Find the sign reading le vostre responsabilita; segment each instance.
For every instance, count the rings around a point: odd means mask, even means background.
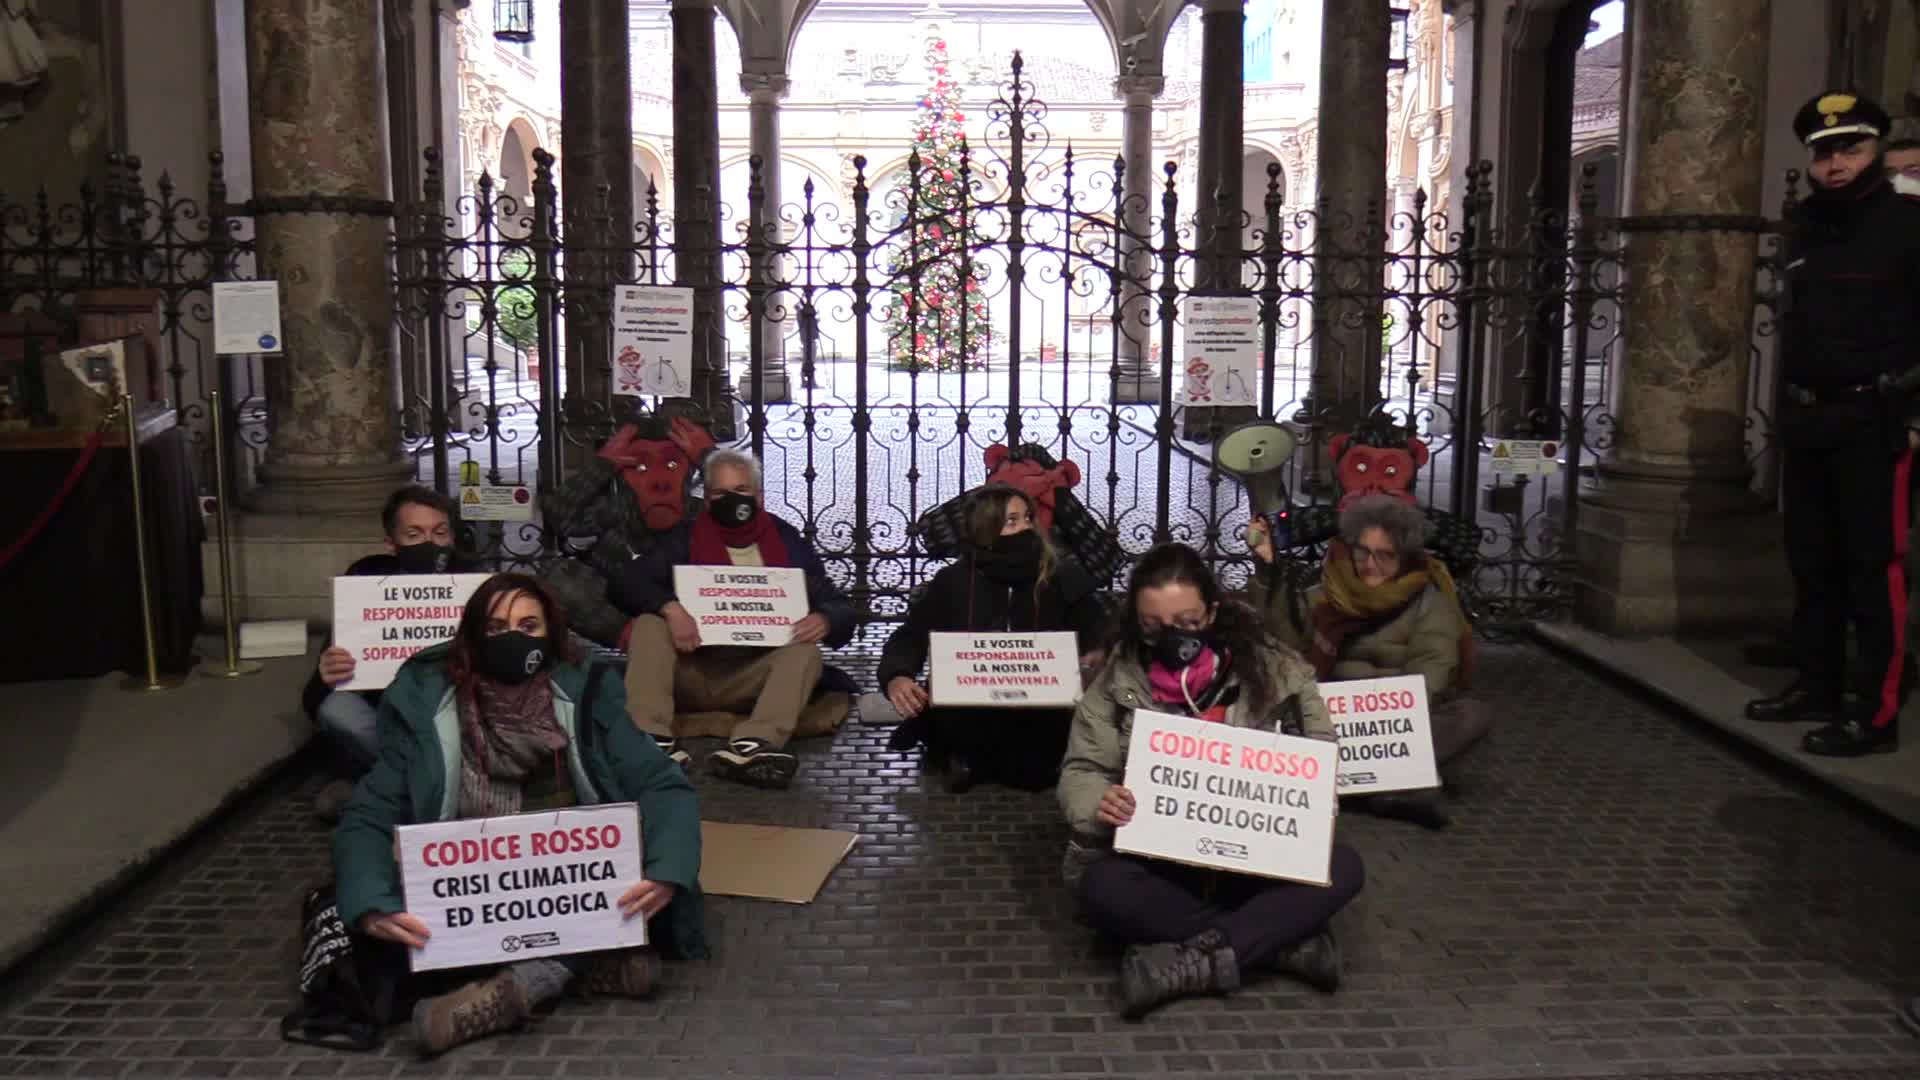
[[[1335,806],[1336,747],[1332,742],[1283,735],[1144,710],[1134,710],[1124,783],[1136,798],[1133,821],[1115,832],[1115,850],[1233,872],[1327,885]]]
[[[1076,635],[1071,632],[1009,632],[1003,633],[935,632],[930,635],[930,690],[933,703],[940,706],[997,707],[1069,707],[1077,701],[1080,689],[1079,661]]]
[[[398,831],[406,909],[426,923],[432,934],[425,948],[411,951],[412,970],[422,971],[646,945],[645,919],[625,919],[617,906],[618,897],[642,878],[641,836],[637,804],[619,804],[401,827]]]

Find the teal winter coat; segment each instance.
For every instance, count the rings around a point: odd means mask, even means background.
[[[339,915],[349,928],[368,912],[392,913],[405,910],[394,844],[396,826],[454,820],[462,749],[457,712],[447,668],[448,646],[440,645],[423,651],[407,661],[383,695],[379,711],[380,757],[347,804],[332,840]],[[592,699],[583,704],[591,667],[562,663],[552,670],[555,717],[568,738],[566,754],[575,794],[580,805],[631,801],[638,804],[643,841],[643,873],[648,880],[678,885],[677,897],[654,923],[668,930],[660,944],[686,958],[707,955],[698,880],[702,846],[698,796],[680,768],[634,726],[625,707],[623,680],[616,671],[602,671],[592,682]]]

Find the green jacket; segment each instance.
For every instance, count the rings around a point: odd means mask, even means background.
[[[457,712],[445,663],[449,648],[443,644],[420,652],[406,663],[383,695],[379,713],[381,754],[377,764],[359,784],[332,838],[339,915],[350,928],[367,912],[391,913],[405,910],[394,844],[396,826],[454,820],[462,749]],[[593,699],[580,706],[589,682],[589,667],[563,663],[552,670],[556,719],[568,736],[567,761],[579,803],[637,802],[643,833],[643,871],[647,879],[679,886],[678,896],[661,916],[671,941],[660,943],[684,957],[706,956],[702,900],[698,887],[702,834],[697,794],[679,767],[662,753],[652,738],[637,731],[625,707],[623,680],[614,672],[603,672],[593,683]]]

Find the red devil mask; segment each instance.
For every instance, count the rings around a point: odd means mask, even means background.
[[[1336,465],[1336,479],[1340,492],[1339,506],[1343,508],[1354,500],[1367,495],[1380,494],[1391,496],[1411,505],[1416,503],[1413,485],[1417,471],[1429,461],[1429,450],[1419,438],[1410,436],[1395,445],[1382,446],[1370,444],[1380,440],[1370,439],[1365,443],[1357,443],[1352,435],[1342,433],[1331,437],[1329,448]]]
[[[1032,509],[1036,527],[1044,532],[1052,528],[1056,495],[1058,489],[1076,487],[1081,477],[1079,467],[1070,460],[1049,466],[1026,455],[1016,458],[1005,445],[996,444],[986,449],[985,460],[988,471],[987,483],[1009,485],[1026,495]]]
[[[643,438],[636,424],[626,424],[599,450],[597,455],[615,465],[634,496],[647,528],[654,531],[664,531],[680,523],[685,518],[688,479],[694,467],[715,445],[709,433],[685,418],[675,417],[669,425],[666,438]]]

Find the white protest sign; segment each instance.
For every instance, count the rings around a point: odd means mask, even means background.
[[[354,677],[336,690],[380,690],[388,686],[403,663],[418,651],[453,638],[467,600],[492,575],[476,574],[410,574],[387,576],[345,576],[333,578],[334,645],[347,650],[355,660]]]
[[[1236,727],[1146,710],[1134,710],[1124,785],[1134,794],[1136,808],[1131,823],[1116,830],[1114,850],[1243,874],[1325,885],[1330,883],[1329,869],[1335,810],[1336,745],[1330,742]]]
[[[646,919],[623,917],[616,900],[642,878],[641,832],[637,807],[633,802],[497,817],[398,827],[405,909],[426,923],[432,934],[424,948],[410,951],[413,971],[454,968],[646,945]]]
[[[1338,791],[1342,794],[1370,794],[1439,787],[1425,677],[1416,675],[1321,684],[1320,688],[1339,737]]]
[[[674,573],[677,600],[697,622],[701,645],[732,645],[756,647],[777,647],[789,643],[791,626],[807,616],[810,609],[804,572],[794,568],[675,566]]]
[[[941,706],[1030,707],[1071,707],[1078,699],[1081,685],[1077,639],[1072,632],[1004,633],[936,632],[930,634],[930,694],[933,704]]]
[[[1257,404],[1255,392],[1261,349],[1259,299],[1250,297],[1211,297],[1195,296],[1188,299],[1184,308],[1183,379],[1175,398],[1175,405],[1250,406]]]
[[[619,285],[614,287],[611,347],[616,396],[684,396],[692,392],[693,289],[683,287]]]
[[[214,315],[214,342],[216,354],[280,353],[283,341],[278,281],[216,281],[211,286]]]
[[[1496,441],[1491,454],[1491,472],[1497,476],[1517,476],[1550,475],[1557,471],[1558,444],[1550,441],[1506,439]]]
[[[461,488],[459,498],[460,514],[462,521],[528,522],[532,520],[534,505],[530,489],[521,485],[476,485]]]

